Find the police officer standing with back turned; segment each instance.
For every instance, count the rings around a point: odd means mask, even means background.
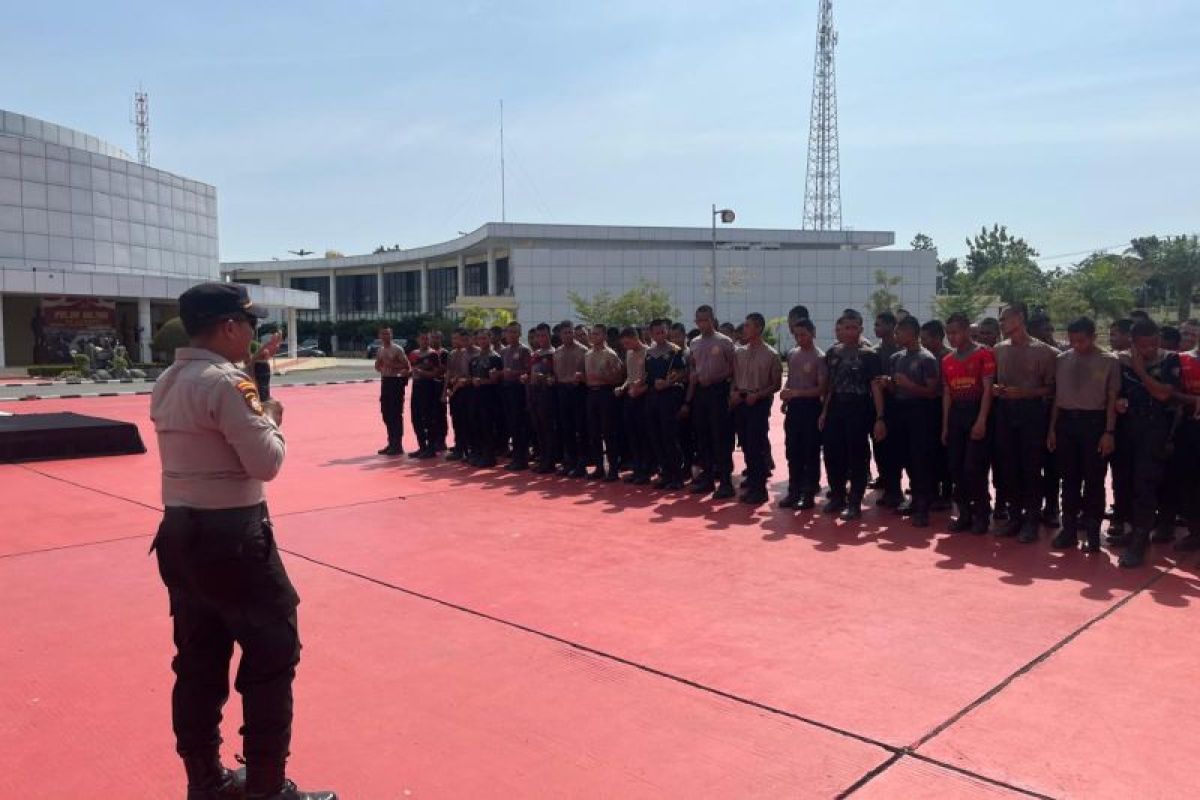
[[[206,282],[190,289],[179,298],[180,317],[192,343],[176,351],[176,360],[155,384],[150,408],[161,452],[164,516],[152,546],[169,598],[177,652],[172,664],[176,677],[172,698],[173,729],[187,775],[189,800],[236,798],[283,800],[337,800],[334,792],[301,792],[284,776],[292,724],[292,684],[300,654],[296,610],[299,599],[280,560],[266,506],[263,484],[278,475],[286,451],[280,427],[284,410],[277,400],[260,401],[254,382],[232,363],[245,359],[258,322],[267,312],[253,305],[243,286]],[[220,722],[228,691],[229,664],[235,641],[242,651],[235,686],[243,698],[245,773],[228,771],[220,762]]]

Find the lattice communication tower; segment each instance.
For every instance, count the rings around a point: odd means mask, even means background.
[[[148,93],[140,89],[134,94],[133,107],[133,121],[136,131],[138,163],[145,166],[148,162],[149,110]]]
[[[838,38],[833,22],[833,0],[819,0],[819,10],[810,118],[803,228],[807,230],[841,230],[842,220],[835,64],[835,50]]]

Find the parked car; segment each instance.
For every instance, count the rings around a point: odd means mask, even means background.
[[[378,339],[373,339],[368,345],[366,351],[366,359],[376,359],[379,350],[382,346],[382,342]]]
[[[314,346],[308,346],[301,344],[297,350],[296,357],[325,357],[325,352]],[[277,357],[282,358],[286,358],[290,357],[287,344],[285,342],[278,352]]]

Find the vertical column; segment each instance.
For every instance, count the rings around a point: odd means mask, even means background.
[[[420,312],[427,315],[430,311],[429,306],[429,266],[427,261],[422,261],[420,268],[420,281],[419,285],[420,299]]]
[[[292,358],[296,358],[299,348],[298,329],[297,310],[293,307],[288,307],[286,311],[287,327],[287,339],[288,353]]]
[[[495,249],[490,246],[487,249],[486,288],[485,293],[489,296],[495,296],[498,294]]]
[[[152,359],[151,342],[153,333],[152,326],[151,304],[148,298],[138,298],[138,320],[137,325],[140,330],[139,341],[139,360],[143,363],[150,363]]]
[[[336,273],[330,269],[329,276],[329,320],[336,324],[337,320],[337,294]],[[338,351],[338,338],[336,333],[331,335],[331,351],[328,355],[332,356]]]
[[[0,368],[6,367],[6,354],[4,338],[4,320],[3,299],[3,295],[0,293]],[[35,308],[35,313],[39,313],[38,312]]]
[[[382,265],[376,267],[376,287],[377,295],[376,312],[378,317],[382,318],[385,312],[384,295],[384,275]]]
[[[457,275],[456,298],[456,303],[458,297],[465,296],[465,256],[460,252],[457,257]]]

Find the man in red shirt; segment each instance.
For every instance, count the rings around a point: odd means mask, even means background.
[[[972,341],[970,320],[965,314],[955,313],[948,318],[946,328],[947,337],[954,349],[942,358],[943,395],[942,400],[942,442],[946,445],[958,514],[949,527],[952,532],[987,533],[990,522],[990,513],[987,480],[990,447],[988,422],[993,398],[992,387],[995,379],[996,365],[993,353],[989,348]]]
[[[1164,507],[1160,509],[1160,518],[1171,525],[1172,531],[1177,513],[1181,510],[1187,524],[1188,534],[1177,542],[1174,549],[1181,552],[1200,550],[1200,493],[1195,488],[1196,477],[1200,472],[1200,346],[1190,351],[1179,353],[1181,372],[1181,385],[1176,391],[1176,398],[1182,405],[1182,418],[1177,430],[1172,460],[1168,471]]]

